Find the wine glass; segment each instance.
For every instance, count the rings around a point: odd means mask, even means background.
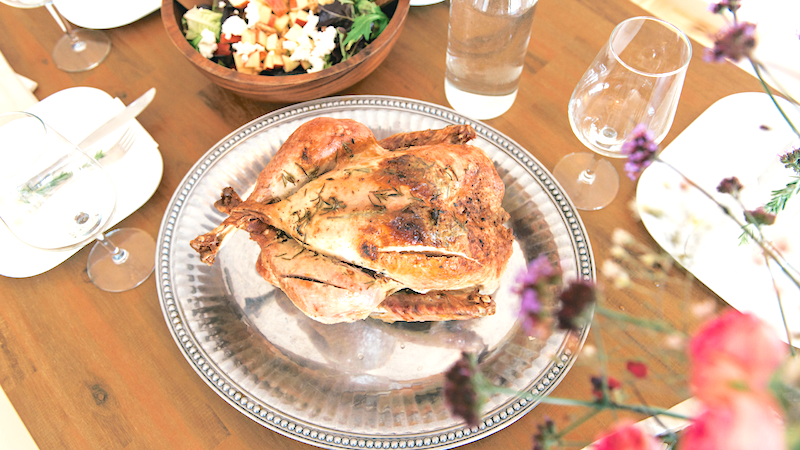
[[[568,116],[573,131],[582,143],[595,153],[581,152],[567,155],[555,166],[553,174],[579,210],[595,210],[607,206],[616,196],[619,186],[619,177],[613,165],[605,159],[597,157],[594,153],[615,158],[624,158],[621,148],[626,138],[638,123],[644,123],[654,134],[656,143],[661,143],[672,125],[692,51],[689,39],[681,30],[669,23],[653,17],[633,17],[622,22],[615,27],[609,39],[579,81],[569,101]]]
[[[87,273],[94,284],[105,291],[120,292],[134,288],[147,279],[154,269],[155,242],[145,231],[131,228],[119,229],[104,235],[104,231],[111,222],[116,206],[116,192],[113,179],[101,164],[66,139],[33,114],[25,112],[0,113],[0,158],[4,162],[0,167],[0,219],[14,236],[26,244],[39,249],[55,251],[79,248],[94,240],[98,240],[90,252],[87,264]]]
[[[56,43],[52,53],[53,61],[59,69],[68,72],[80,72],[92,69],[101,63],[106,57],[110,51],[111,43],[107,34],[99,30],[94,30],[75,28],[59,14],[51,0],[0,0],[0,3],[19,8],[33,8],[45,6],[64,33],[60,40]]]

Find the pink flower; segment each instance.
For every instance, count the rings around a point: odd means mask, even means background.
[[[695,419],[692,425],[685,430],[679,441],[678,450],[726,450],[785,449],[783,422],[776,412],[776,407],[770,396],[765,395],[739,393],[741,394],[729,397],[725,403],[710,408]]]
[[[636,426],[633,421],[623,420],[618,423],[611,431],[611,432],[598,440],[594,445],[593,450],[657,450],[661,448],[660,443],[656,438],[648,434]]]
[[[716,319],[705,324],[693,338],[689,346],[689,353],[693,366],[690,383],[697,397],[706,403],[720,401],[737,392],[755,391],[760,392],[766,391],[770,379],[787,354],[787,347],[770,327],[753,315],[740,313],[734,310],[729,310]]]

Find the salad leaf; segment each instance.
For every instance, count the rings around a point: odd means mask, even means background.
[[[221,32],[222,16],[221,12],[194,7],[183,14],[182,22],[186,39],[196,48],[199,42],[202,38],[201,34],[204,29],[208,29],[215,33],[218,41]]]
[[[373,14],[377,14],[382,12],[379,6],[372,0],[357,0],[355,4],[357,10],[359,15]]]
[[[328,26],[341,27],[346,30],[350,28],[353,20],[354,10],[354,5],[347,0],[342,1],[336,0],[334,2],[320,6],[317,14],[319,18],[318,26],[321,27]]]
[[[366,42],[373,40],[385,29],[389,22],[388,16],[371,0],[357,0],[355,4],[356,14],[349,32],[343,43],[346,49],[350,50],[353,45],[362,39]]]
[[[384,13],[380,12],[357,16],[354,20],[351,28],[345,40],[344,45],[348,49],[362,38],[366,41],[370,41],[378,36],[388,24],[388,18]]]

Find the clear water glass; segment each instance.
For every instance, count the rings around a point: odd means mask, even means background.
[[[476,119],[488,119],[500,116],[512,106],[515,100],[532,29],[533,18],[538,0],[451,0],[445,80],[445,93],[448,101],[455,110]]]

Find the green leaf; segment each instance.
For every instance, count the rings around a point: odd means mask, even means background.
[[[337,29],[338,41],[339,41],[340,49],[342,56],[342,61],[343,61],[347,60],[350,56],[350,55],[347,51],[344,43],[346,39],[346,34],[343,33]]]
[[[388,25],[389,19],[383,12],[378,9],[379,13],[371,13],[357,16],[354,20],[351,28],[343,44],[348,49],[362,38],[368,42],[376,38],[385,28]]]
[[[187,11],[182,18],[182,22],[184,29],[184,34],[187,40],[196,48],[198,43],[202,39],[201,34],[204,29],[208,29],[213,32],[218,40],[220,35],[221,29],[222,13],[205,9],[194,7]]]
[[[359,15],[362,14],[364,15],[369,14],[377,14],[382,12],[379,6],[371,0],[358,0],[355,4],[357,10]]]

